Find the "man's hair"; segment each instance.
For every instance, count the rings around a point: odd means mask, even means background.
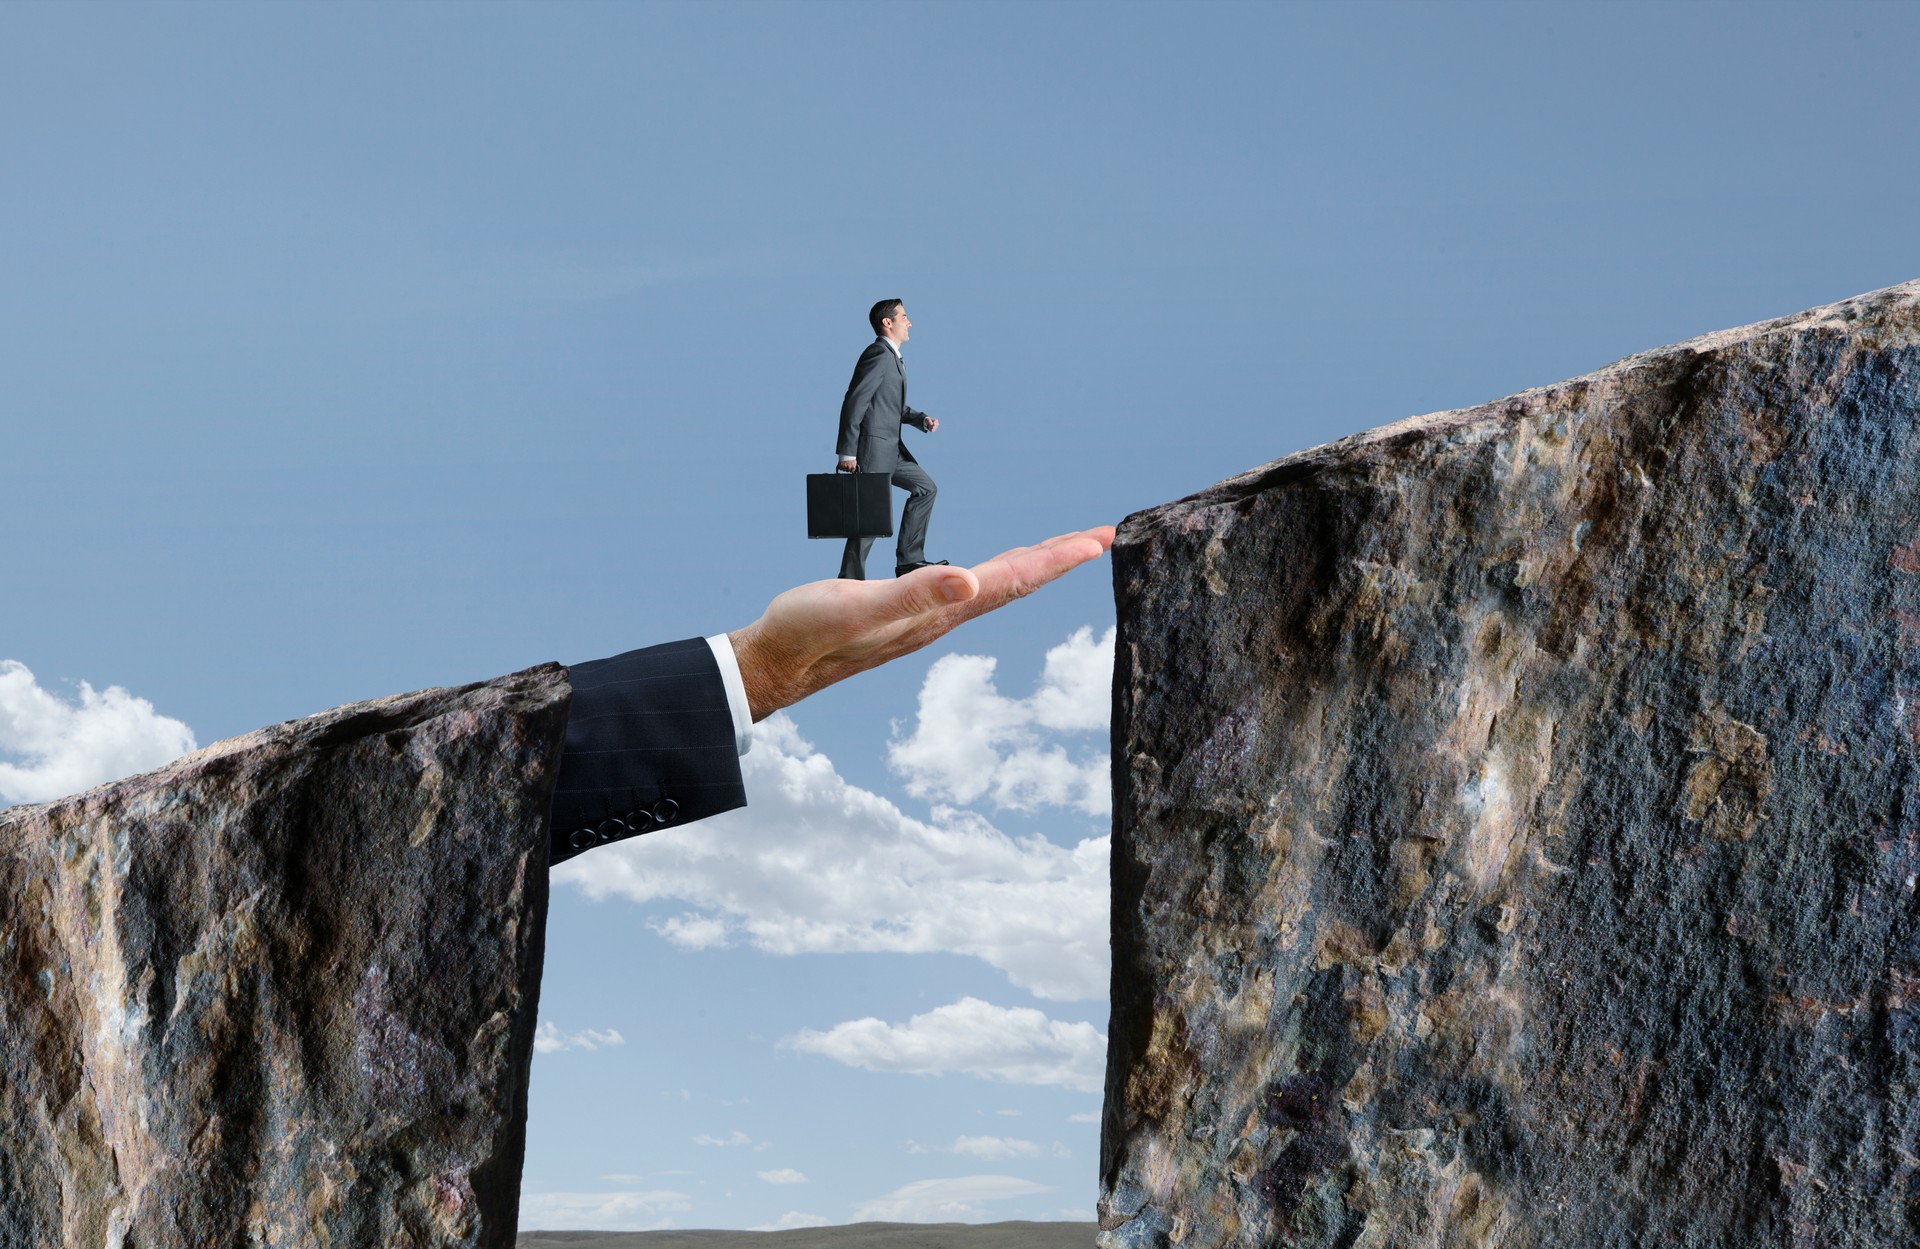
[[[896,309],[902,307],[903,299],[887,299],[874,304],[869,314],[870,324],[876,336],[884,335],[882,321],[892,317]]]

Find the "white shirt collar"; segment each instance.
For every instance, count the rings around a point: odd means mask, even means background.
[[[899,344],[886,335],[880,335],[880,341],[886,344],[893,352],[898,357],[903,360],[903,353]]]

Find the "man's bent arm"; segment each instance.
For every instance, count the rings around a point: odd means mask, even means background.
[[[857,458],[860,436],[864,430],[866,420],[881,381],[880,360],[888,351],[876,342],[864,351],[857,363],[844,398],[839,423],[836,452],[843,459]]]

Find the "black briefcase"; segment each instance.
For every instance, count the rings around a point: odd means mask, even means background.
[[[892,504],[890,493],[890,473],[833,472],[806,476],[808,538],[889,537],[893,535]]]

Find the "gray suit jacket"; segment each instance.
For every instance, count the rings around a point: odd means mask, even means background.
[[[904,423],[926,430],[927,414],[907,407],[904,368],[897,353],[878,337],[860,354],[844,398],[839,423],[837,455],[858,459],[860,472],[892,472],[900,461],[917,462],[900,442],[900,427]]]

